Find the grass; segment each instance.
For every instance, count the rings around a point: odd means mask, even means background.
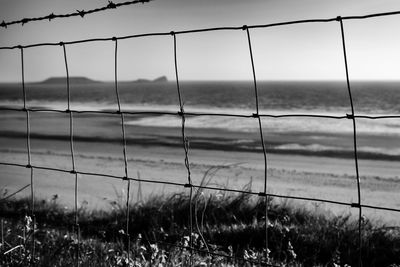
[[[130,252],[128,257],[125,231],[126,215],[125,205],[122,200],[110,202],[112,208],[108,211],[93,211],[82,208],[78,211],[80,231],[79,243],[74,230],[74,213],[58,204],[57,195],[49,200],[35,200],[35,224],[30,216],[30,203],[28,199],[9,198],[0,202],[1,233],[0,266],[26,266],[33,261],[38,266],[71,266],[75,264],[78,250],[80,266],[188,266],[191,262],[195,266],[258,266],[260,262],[276,265],[293,266],[358,266],[358,222],[351,219],[350,215],[332,216],[325,212],[312,212],[305,208],[297,207],[290,202],[280,203],[270,198],[268,210],[268,254],[265,250],[265,200],[245,194],[209,193],[195,190],[192,199],[193,219],[193,231],[188,230],[190,201],[189,195],[183,193],[150,197],[147,201],[130,204],[129,222]],[[363,266],[400,266],[400,229],[377,225],[364,218],[362,225],[362,235],[363,243],[362,252]],[[194,249],[192,257],[189,248],[191,235]]]

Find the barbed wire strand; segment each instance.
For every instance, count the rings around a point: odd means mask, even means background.
[[[185,186],[185,188],[189,187],[189,229],[190,233],[189,237],[190,247],[190,265],[193,266],[193,205],[192,201],[193,195],[193,189],[191,177],[191,173],[188,152],[189,154],[189,142],[185,132],[185,123],[186,117],[185,119],[184,104],[180,88],[179,77],[178,73],[177,52],[177,45],[176,36],[174,32],[169,33],[173,36],[174,63],[176,83],[177,90],[180,110],[179,114],[181,117],[181,129],[182,143],[184,150],[184,162],[187,172],[187,176],[188,182]]]
[[[74,194],[74,212],[75,230],[77,239],[77,243],[75,253],[76,253],[75,258],[75,265],[79,267],[80,265],[80,256],[79,252],[80,248],[80,231],[78,213],[78,173],[76,170],[75,160],[74,145],[74,139],[73,135],[74,131],[73,124],[74,126],[73,119],[73,113],[70,108],[71,107],[70,86],[70,80],[68,62],[67,58],[67,54],[65,44],[61,42],[60,45],[62,46],[63,50],[64,61],[66,73],[66,78],[67,100],[67,109],[66,111],[69,115],[69,126],[70,148],[71,156],[72,170],[69,172],[74,175],[75,179]]]
[[[103,7],[93,9],[85,11],[86,10],[76,10],[76,12],[74,12],[66,14],[56,14],[52,13],[48,15],[40,17],[25,18],[17,20],[7,22],[3,20],[0,24],[0,27],[6,28],[11,25],[21,24],[22,26],[27,23],[29,22],[33,22],[45,20],[49,20],[50,21],[57,18],[67,18],[76,16],[80,16],[82,19],[85,15],[105,11],[109,9],[115,9],[121,6],[125,6],[130,5],[141,3],[144,4],[144,3],[152,1],[153,0],[137,0],[135,1],[130,1],[119,3],[113,3],[112,1],[108,1],[108,5]]]
[[[337,17],[340,24],[343,53],[347,87],[349,98],[351,109],[351,118],[353,126],[353,138],[354,156],[356,176],[357,187],[358,201],[359,217],[358,221],[359,227],[358,225],[359,257],[359,266],[362,267],[362,217],[361,196],[361,192],[358,161],[357,146],[356,120],[354,117],[355,112],[354,111],[354,107],[350,83],[348,65],[347,59],[346,46],[345,38],[344,29],[343,23],[341,17]]]
[[[131,245],[130,245],[129,222],[129,214],[130,210],[129,206],[130,196],[130,181],[128,178],[127,180],[128,174],[127,147],[126,134],[125,127],[124,114],[121,110],[121,106],[119,93],[118,86],[118,39],[114,38],[115,45],[114,52],[114,80],[115,90],[117,101],[118,109],[117,113],[120,114],[121,121],[122,139],[123,150],[124,168],[124,173],[125,175],[123,179],[127,181],[127,185],[126,208],[126,219],[125,232],[126,230],[125,236],[126,240],[125,241],[125,245],[127,250],[128,262],[130,262],[130,250]]]
[[[249,50],[249,54],[251,62],[252,71],[254,87],[255,99],[256,113],[252,116],[257,119],[258,123],[260,136],[260,140],[262,148],[264,163],[264,188],[263,192],[265,195],[264,199],[265,205],[265,258],[268,259],[268,227],[269,223],[268,212],[268,197],[266,197],[267,189],[267,180],[268,176],[267,171],[268,166],[267,163],[267,156],[266,149],[265,145],[261,119],[259,115],[259,103],[257,83],[256,73],[255,68],[253,55],[252,48],[250,33],[247,25],[244,25],[243,28],[246,32]]]

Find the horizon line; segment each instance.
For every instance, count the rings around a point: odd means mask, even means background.
[[[340,79],[323,79],[319,78],[315,79],[292,79],[257,79],[256,82],[346,82],[346,78]],[[254,79],[180,79],[179,82],[254,82]],[[159,78],[166,77],[167,81],[161,81],[160,83],[167,82],[176,82],[176,79],[169,79],[165,76],[160,76],[153,79],[149,78],[145,78],[127,79],[121,79],[117,82],[125,83],[130,82],[134,83],[147,82],[157,82],[156,80]],[[394,79],[367,79],[369,78],[362,79],[356,78],[358,79],[350,79],[350,82],[400,82],[400,78]],[[86,76],[72,76],[68,78],[70,79],[83,78],[89,80],[90,82],[109,83],[115,83],[115,80],[112,79],[108,80],[101,80],[90,78]],[[25,81],[26,84],[39,83],[45,83],[47,80],[55,78],[66,78],[66,76],[54,76],[39,80],[35,80]],[[0,81],[0,84],[14,84],[21,83],[21,80],[15,81]]]

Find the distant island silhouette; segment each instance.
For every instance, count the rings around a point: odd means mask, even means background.
[[[85,77],[75,76],[77,77],[70,77],[69,80],[70,83],[82,84],[89,83],[97,83],[100,81],[96,81]],[[56,84],[65,83],[66,81],[66,77],[51,77],[39,83],[48,84]]]
[[[69,80],[70,84],[83,84],[98,83],[102,83],[102,81],[93,80],[86,77],[80,76],[72,76],[74,77],[69,77]],[[168,82],[168,80],[166,76],[161,76],[153,80],[139,78],[141,79],[130,81],[120,81],[123,82],[128,82],[143,83],[158,82],[156,83],[163,82]],[[45,84],[61,84],[66,83],[66,77],[51,77],[38,83]]]
[[[167,82],[168,80],[166,76],[161,76],[153,80],[143,79],[138,79],[132,82]]]

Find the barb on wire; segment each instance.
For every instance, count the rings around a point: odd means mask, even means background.
[[[66,18],[70,17],[79,16],[82,18],[86,15],[95,13],[103,11],[110,9],[116,9],[117,7],[131,5],[140,3],[144,4],[144,3],[152,1],[153,0],[136,0],[134,1],[130,1],[118,3],[113,3],[112,1],[108,1],[108,5],[103,7],[93,9],[85,11],[86,10],[76,10],[76,12],[74,12],[66,14],[56,14],[52,13],[48,15],[40,17],[25,18],[18,20],[11,21],[7,22],[3,20],[0,24],[0,27],[6,28],[11,25],[17,24],[21,24],[22,26],[27,23],[29,22],[47,20],[51,21],[52,20],[58,18]]]

